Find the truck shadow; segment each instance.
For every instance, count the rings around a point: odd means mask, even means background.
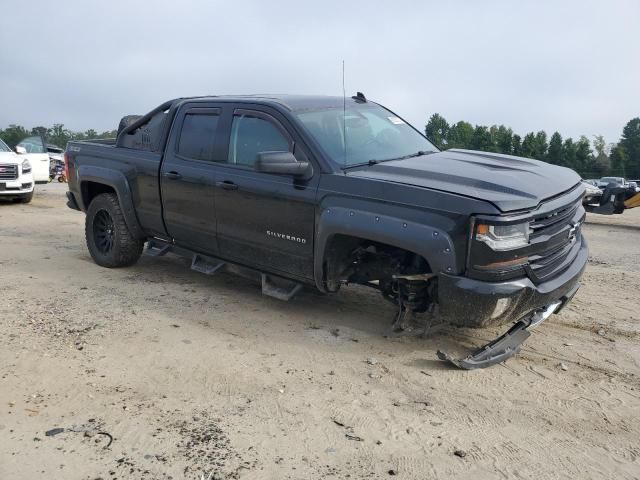
[[[244,275],[223,271],[210,276],[189,270],[190,262],[185,258],[168,255],[160,258],[143,257],[134,267],[117,271],[125,283],[146,283],[167,285],[167,290],[177,292],[172,299],[179,299],[181,292],[187,291],[185,298],[192,292],[209,294],[214,301],[219,298],[231,304],[233,310],[241,310],[264,312],[271,322],[277,322],[275,327],[285,329],[292,324],[303,326],[309,335],[320,341],[334,343],[359,342],[363,340],[400,356],[420,349],[428,359],[416,360],[415,368],[428,370],[452,368],[449,364],[436,359],[436,353],[438,349],[462,355],[493,338],[494,332],[443,326],[434,330],[425,338],[410,335],[397,337],[389,336],[391,326],[396,314],[395,306],[381,297],[380,292],[361,286],[348,286],[336,294],[325,295],[307,286],[288,303],[263,295],[258,278],[248,278]],[[83,255],[82,259],[93,265],[91,258]],[[185,308],[189,308],[189,300],[184,298]],[[229,318],[239,313],[230,311]]]

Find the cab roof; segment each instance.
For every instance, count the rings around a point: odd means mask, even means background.
[[[345,98],[341,96],[303,95],[279,94],[254,94],[252,95],[236,95],[202,96],[177,99],[181,101],[209,101],[242,102],[253,101],[261,103],[280,106],[295,112],[328,108],[343,108],[345,101],[347,105],[363,102],[361,100],[357,100],[349,96]]]

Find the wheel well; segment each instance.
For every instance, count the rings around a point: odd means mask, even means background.
[[[326,246],[323,263],[325,283],[329,291],[336,291],[342,282],[349,281],[356,283],[365,283],[372,280],[380,280],[384,277],[390,279],[393,274],[406,274],[431,273],[431,268],[427,260],[417,253],[395,246],[364,238],[340,234],[336,234],[330,238]]]
[[[96,182],[86,181],[81,183],[81,190],[83,203],[86,209],[93,199],[97,196],[104,193],[116,193],[115,189],[111,186]]]

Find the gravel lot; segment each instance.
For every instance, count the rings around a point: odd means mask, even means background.
[[[178,257],[144,258],[131,269],[103,270],[92,262],[84,243],[84,215],[64,205],[66,185],[52,184],[39,188],[31,205],[0,203],[0,317],[4,333],[0,337],[0,479],[164,479],[237,478],[248,479],[441,478],[629,479],[640,477],[640,208],[615,217],[589,217],[585,230],[591,251],[590,264],[575,302],[537,329],[519,356],[491,369],[468,372],[452,369],[435,358],[438,348],[459,351],[493,338],[499,331],[446,329],[427,339],[383,337],[394,314],[392,307],[367,289],[350,288],[330,297],[307,291],[288,304],[264,297],[253,282],[227,273],[209,277],[189,270],[187,261]],[[63,428],[57,435],[47,436],[46,431]]]

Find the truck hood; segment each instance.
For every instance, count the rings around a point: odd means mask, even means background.
[[[407,159],[390,161],[346,172],[350,176],[399,183],[454,193],[487,201],[493,204],[503,212],[535,208],[540,202],[569,190],[576,186],[581,180],[578,174],[570,169],[527,158],[484,152],[454,149]]]
[[[12,164],[10,165],[22,163],[20,157],[16,154],[12,152],[0,152],[0,165]]]

